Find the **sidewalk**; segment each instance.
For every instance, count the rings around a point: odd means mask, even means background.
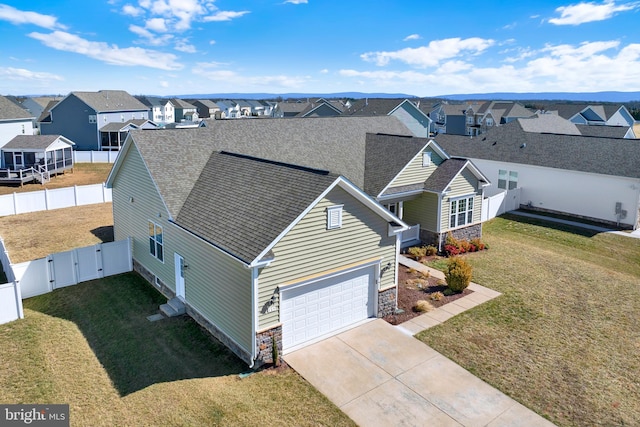
[[[414,335],[421,331],[437,325],[449,319],[454,316],[501,295],[501,293],[487,288],[472,282],[468,287],[473,293],[458,299],[443,306],[413,318],[396,326],[400,330],[410,335]],[[399,259],[399,263],[405,266],[421,272],[428,273],[431,277],[435,277],[439,279],[444,279],[444,273],[440,271],[426,266],[420,263],[401,255]]]

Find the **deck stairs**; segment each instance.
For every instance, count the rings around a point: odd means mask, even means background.
[[[174,297],[165,304],[160,305],[160,310],[165,316],[170,317],[175,317],[186,313],[186,309],[185,305],[181,299]]]

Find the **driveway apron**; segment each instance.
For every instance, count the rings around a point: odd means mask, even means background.
[[[404,331],[380,319],[376,319],[324,340],[288,354],[284,358],[287,363],[342,410],[360,426],[552,426],[554,425],[476,377]]]

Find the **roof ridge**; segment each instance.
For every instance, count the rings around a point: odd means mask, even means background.
[[[215,151],[213,154],[217,153],[250,160],[259,162],[269,164],[280,166],[288,168],[322,175],[333,175],[330,171],[298,165],[261,158],[243,154],[226,151]]]

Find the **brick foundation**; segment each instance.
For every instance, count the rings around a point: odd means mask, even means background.
[[[256,343],[258,351],[256,362],[255,361],[257,367],[266,363],[274,363],[273,356],[273,343],[276,343],[278,351],[278,364],[281,360],[282,350],[282,324],[275,327],[256,334]]]
[[[396,287],[392,287],[378,292],[378,304],[377,317],[381,318],[394,313],[397,307],[397,291]]]

